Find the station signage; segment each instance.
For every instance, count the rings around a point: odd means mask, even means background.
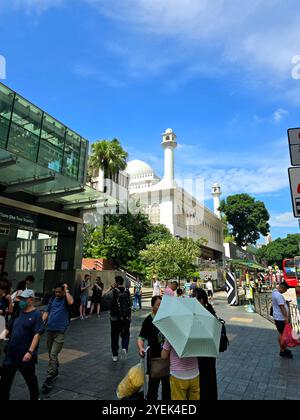
[[[0,206],[0,220],[9,224],[20,226],[32,227],[33,228],[37,227],[38,223],[38,216],[30,213],[23,212],[13,208],[4,207]]]

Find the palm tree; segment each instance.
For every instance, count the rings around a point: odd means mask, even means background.
[[[100,169],[104,171],[104,179],[110,179],[118,182],[119,171],[126,169],[126,162],[128,154],[122,147],[118,139],[114,139],[110,141],[108,140],[103,140],[95,142],[92,146],[92,153],[89,159],[89,170],[90,174],[98,173]]]
[[[126,159],[127,161],[128,154],[122,147],[120,141],[115,138],[112,140],[103,140],[95,142],[92,146],[92,153],[89,159],[89,174],[92,178],[96,174],[97,177],[101,169],[104,174],[104,180],[109,179],[115,181],[117,184],[119,180],[119,173],[121,170],[125,170],[127,164]],[[107,223],[106,219],[106,215],[104,213],[103,222],[103,236],[105,239],[106,233],[106,227]],[[103,193],[107,193],[106,188],[105,187]]]

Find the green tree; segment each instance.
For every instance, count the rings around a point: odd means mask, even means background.
[[[267,236],[270,230],[270,226],[268,223],[270,216],[263,202],[257,201],[252,197],[247,194],[240,194],[236,195],[230,196],[227,199],[222,201],[220,207],[220,211],[225,214],[226,219],[229,224],[230,229],[230,233],[235,239],[238,246],[246,246],[249,244],[255,244],[260,237],[260,235]]]
[[[96,173],[97,177],[99,169],[103,170],[105,179],[114,179],[118,182],[118,177],[119,171],[126,169],[126,161],[128,157],[128,153],[123,149],[118,139],[114,139],[110,141],[108,140],[101,140],[93,143],[91,149],[92,153],[89,159],[89,174],[91,175]]]
[[[186,278],[191,271],[196,271],[196,260],[201,254],[201,249],[200,245],[201,241],[195,242],[191,239],[178,240],[172,237],[172,239],[153,244],[147,246],[146,250],[140,252],[141,257],[147,266],[148,275],[152,277],[155,275],[162,280],[173,278]]]
[[[172,235],[167,227],[163,225],[151,225],[147,234],[143,239],[144,244],[147,245],[159,243],[163,241],[172,239]]]
[[[131,260],[137,257],[138,253],[134,245],[134,239],[126,229],[121,226],[116,225],[107,227],[105,237],[103,234],[103,228],[101,227],[94,228],[90,227],[87,228],[84,235],[84,258],[105,258],[119,266],[124,266]]]
[[[126,214],[117,215],[113,215],[109,217],[109,222],[108,222],[110,226],[118,225],[122,227],[127,230],[134,239],[136,248],[140,250],[145,248],[145,244],[144,239],[147,236],[151,229],[151,225],[148,217],[141,212],[133,213],[128,210]]]
[[[300,240],[300,234],[293,234],[286,237],[288,238],[279,238],[269,244],[264,246],[258,250],[257,255],[261,262],[265,262],[269,265],[278,264],[278,266],[282,268],[282,263],[284,259],[289,258],[293,258],[300,254],[299,248]]]

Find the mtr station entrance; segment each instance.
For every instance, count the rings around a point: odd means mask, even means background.
[[[0,82],[0,273],[7,272],[13,287],[28,275],[33,275],[35,279],[34,289],[42,295],[44,288],[44,270],[55,270],[55,273],[81,269],[82,255],[82,231],[83,225],[82,212],[92,208],[104,199],[101,194],[85,184],[88,148],[88,141],[78,134]]]

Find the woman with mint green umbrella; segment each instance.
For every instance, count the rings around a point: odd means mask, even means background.
[[[214,401],[218,400],[217,374],[216,373],[216,358],[208,357],[198,357],[198,361],[200,376],[200,401]],[[208,296],[205,290],[200,288],[196,288],[194,292],[194,296],[199,302],[203,306],[214,316],[216,316],[216,313],[213,308],[211,304],[209,303]]]

